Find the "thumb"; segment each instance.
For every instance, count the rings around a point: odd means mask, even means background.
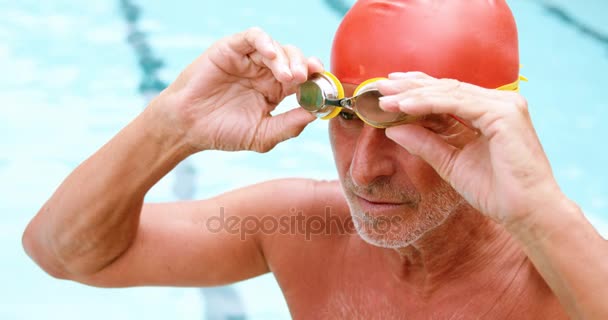
[[[309,123],[317,118],[309,112],[302,108],[299,107],[284,113],[268,118],[267,119],[266,143],[270,146],[274,146],[279,143],[299,135]]]
[[[413,155],[418,156],[434,168],[437,173],[445,180],[449,182],[454,167],[455,161],[460,150],[449,144],[434,133],[423,127],[416,125],[404,125],[388,128],[385,131],[386,136],[400,145]]]

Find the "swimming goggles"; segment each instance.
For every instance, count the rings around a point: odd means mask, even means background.
[[[377,128],[386,128],[415,121],[416,117],[405,113],[387,112],[381,109],[379,105],[379,99],[382,95],[377,88],[375,83],[386,78],[375,78],[367,80],[361,83],[355,90],[352,97],[345,97],[343,86],[339,80],[334,75],[326,71],[322,73],[315,73],[304,83],[299,86],[296,93],[297,100],[301,107],[315,115],[320,119],[327,120],[334,118],[344,109],[349,110],[357,115],[362,121],[371,126]],[[497,88],[498,90],[519,91],[519,80],[527,81],[526,77],[520,76],[515,82]]]

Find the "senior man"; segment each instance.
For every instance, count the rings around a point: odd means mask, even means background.
[[[517,32],[511,12],[504,0],[359,0],[347,14],[336,35],[332,52],[332,73],[326,73],[318,60],[306,57],[294,46],[282,46],[256,27],[217,42],[187,68],[142,113],[68,177],[28,226],[22,239],[27,253],[50,275],[103,288],[147,285],[206,286],[226,284],[273,271],[295,319],[375,318],[434,319],[607,319],[608,273],[607,243],[586,220],[580,209],[560,191],[531,122],[525,99],[516,92],[519,78]],[[288,179],[267,182],[199,201],[158,204],[143,203],[145,193],[186,156],[206,150],[241,150],[268,151],[281,141],[297,136],[314,117],[302,107],[274,117],[270,112],[309,79],[327,81],[317,113],[330,120],[329,131],[340,182]],[[209,223],[220,211],[228,218],[290,217],[296,212],[307,219],[328,213],[345,221],[352,216],[356,233],[331,225],[324,233],[311,236],[298,232],[257,232],[244,237],[225,228],[211,232]],[[364,100],[358,84],[369,85],[382,94]]]

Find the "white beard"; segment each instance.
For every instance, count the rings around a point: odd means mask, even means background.
[[[433,193],[424,196],[417,209],[412,209],[413,212],[396,222],[369,216],[359,208],[350,198],[348,202],[355,228],[360,237],[366,242],[375,246],[386,248],[401,248],[409,246],[418,240],[428,232],[443,224],[451,214],[464,203],[464,199],[453,189],[446,183],[442,183]]]

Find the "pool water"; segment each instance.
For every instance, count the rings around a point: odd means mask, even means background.
[[[50,278],[25,256],[20,243],[21,234],[27,223],[65,177],[82,161],[107,141],[140,112],[146,101],[137,91],[142,77],[133,52],[126,41],[127,32],[118,1],[0,1],[0,182],[0,319],[202,319],[218,306],[217,296],[236,300],[248,319],[287,319],[289,313],[274,279],[268,275],[223,288],[202,291],[196,288],[157,288],[99,289]],[[519,25],[522,71],[530,80],[521,90],[528,100],[535,125],[563,190],[580,204],[592,222],[605,237],[608,233],[608,152],[605,147],[608,130],[602,119],[608,118],[608,93],[604,76],[608,73],[608,24],[605,18],[608,4],[605,0],[567,1],[511,0],[511,5]],[[304,1],[245,0],[181,1],[133,1],[142,7],[139,27],[147,33],[150,46],[165,63],[158,76],[169,83],[189,63],[217,39],[255,25],[261,26],[279,41],[296,45],[307,55],[316,55],[328,64],[332,36],[340,20],[340,7],[350,5],[353,1],[308,0]],[[298,139],[284,143],[268,154],[208,152],[191,157],[193,198],[203,198],[244,185],[275,178],[296,176],[324,179],[336,178],[325,122],[316,121]],[[180,175],[170,174],[148,193],[148,201],[173,201],[178,198],[173,187]],[[285,111],[297,104],[290,97],[279,108]]]

